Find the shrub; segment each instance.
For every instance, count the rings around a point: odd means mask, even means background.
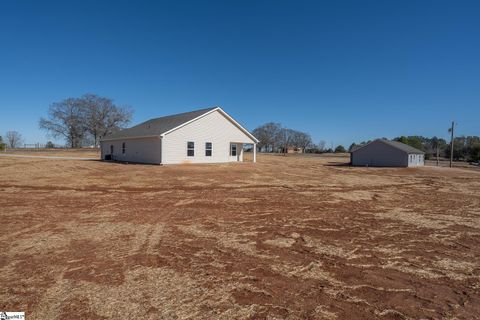
[[[348,151],[341,145],[337,146],[335,149],[335,153],[344,153]]]

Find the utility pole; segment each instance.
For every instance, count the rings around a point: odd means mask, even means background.
[[[455,124],[453,120],[452,122],[452,125],[450,129],[449,130],[451,133],[451,144],[450,149],[451,147],[450,154],[450,169],[453,165],[453,157],[454,139],[454,128]]]

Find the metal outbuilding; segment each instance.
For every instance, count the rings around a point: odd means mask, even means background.
[[[424,165],[424,157],[425,153],[422,151],[400,142],[383,139],[377,139],[364,145],[358,147],[351,151],[351,165],[356,166],[392,167],[415,167]]]

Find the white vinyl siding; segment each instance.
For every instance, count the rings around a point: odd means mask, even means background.
[[[108,141],[101,141],[101,147],[102,159],[105,159],[105,155],[111,154],[110,153],[111,146],[113,146],[113,160],[140,163],[149,163],[160,164],[161,160],[161,140],[158,138],[140,138],[134,139],[127,139]],[[125,142],[125,153],[123,153],[123,145]]]
[[[218,111],[214,111],[184,126],[165,135],[162,140],[163,148],[162,163],[166,164],[183,163],[213,163],[235,161],[242,161],[243,157],[242,147],[244,143],[254,143],[254,141],[240,129]],[[188,141],[194,142],[196,146],[205,146],[205,142],[211,142],[213,147],[212,156],[206,156],[206,152],[202,152],[201,149],[196,151],[194,157],[188,157],[185,148]],[[230,156],[230,143],[237,143],[237,157]]]

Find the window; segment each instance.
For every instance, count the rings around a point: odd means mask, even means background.
[[[194,142],[189,141],[188,143],[187,141],[187,156],[192,157],[194,156]]]
[[[205,156],[212,156],[212,143],[210,142],[206,142],[205,147]]]
[[[237,156],[237,145],[235,144],[231,144],[230,147],[230,155],[233,156]]]
[[[122,144],[122,154],[125,154],[126,152],[126,145],[124,141]]]

